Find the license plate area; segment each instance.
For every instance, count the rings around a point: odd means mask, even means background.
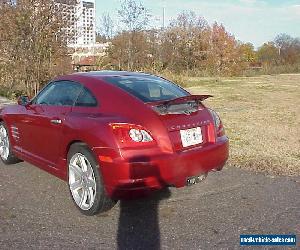
[[[195,127],[197,128],[193,128],[184,130],[180,130],[180,133],[182,145],[183,147],[187,147],[195,145],[200,144],[203,142],[203,139],[201,127]]]

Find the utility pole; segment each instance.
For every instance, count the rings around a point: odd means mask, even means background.
[[[166,0],[161,0],[162,12],[162,24],[161,28],[164,32],[165,28],[165,18],[166,4]]]
[[[165,6],[166,8],[165,4],[165,0],[162,0],[162,24],[161,31],[159,37],[160,35],[160,45],[163,43],[163,37],[165,29]],[[159,60],[162,64],[163,59],[163,55],[162,46],[160,46],[159,47]]]
[[[164,32],[165,28],[165,6],[163,6],[163,10],[162,23],[162,29]]]

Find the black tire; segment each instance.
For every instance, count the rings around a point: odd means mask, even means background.
[[[6,125],[2,120],[0,123],[0,129],[3,126],[6,131],[7,135],[8,135],[9,147],[9,153],[7,159],[2,158],[0,154],[0,157],[1,161],[6,165],[16,164],[17,163],[22,161],[16,157],[13,153],[11,146],[11,141],[9,132]]]
[[[93,154],[86,144],[82,143],[76,143],[72,145],[71,144],[70,151],[69,149],[67,160],[68,158],[68,172],[69,170],[69,164],[71,159],[75,154],[79,153],[83,155],[87,158],[90,163],[93,170],[96,181],[96,193],[94,202],[92,206],[89,210],[84,210],[79,207],[76,203],[73,197],[69,184],[69,181],[68,183],[70,194],[75,205],[83,215],[92,216],[109,210],[114,207],[117,201],[113,200],[109,197],[107,196],[103,182],[101,174],[100,168]]]

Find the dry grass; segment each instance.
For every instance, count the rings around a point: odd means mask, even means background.
[[[300,74],[283,75],[233,78],[190,78],[188,82],[190,91],[194,94],[212,94],[215,98],[208,99],[205,103],[219,112],[224,124],[231,143],[231,153],[229,165],[250,169],[256,171],[265,172],[272,175],[300,175]]]

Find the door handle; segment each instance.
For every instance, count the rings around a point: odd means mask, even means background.
[[[51,123],[54,124],[61,124],[62,122],[63,121],[59,119],[58,119],[51,120]]]

